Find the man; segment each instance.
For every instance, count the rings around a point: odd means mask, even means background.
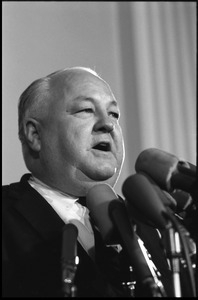
[[[55,72],[43,78],[36,80],[24,91],[19,100],[18,112],[19,116],[19,137],[21,141],[24,160],[30,174],[25,174],[18,183],[14,183],[3,187],[3,297],[63,297],[62,267],[61,256],[63,228],[65,224],[72,223],[78,228],[78,253],[79,259],[74,282],[77,289],[77,297],[112,297],[129,296],[129,291],[125,288],[132,279],[129,264],[123,250],[119,251],[117,247],[108,247],[104,244],[98,231],[90,218],[85,199],[90,188],[101,183],[107,183],[113,188],[117,182],[122,166],[124,158],[124,144],[119,121],[120,113],[118,104],[108,84],[93,70],[81,67],[74,67]],[[162,270],[167,268],[165,259],[161,257],[162,263]],[[168,268],[163,274],[169,274]],[[156,244],[156,251],[161,246]]]

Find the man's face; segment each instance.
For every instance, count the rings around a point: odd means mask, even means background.
[[[119,109],[112,93],[108,85],[102,80],[86,71],[81,71],[73,75],[68,85],[64,87],[64,95],[58,92],[64,85],[64,80],[58,81],[53,84],[56,91],[49,107],[49,112],[46,121],[42,125],[40,158],[42,165],[50,173],[46,174],[51,184],[68,193],[78,196],[83,196],[87,191],[91,187],[97,183],[104,182],[113,186],[117,180],[124,158],[124,147],[121,129],[118,121],[119,117]]]

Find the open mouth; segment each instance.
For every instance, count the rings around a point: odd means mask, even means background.
[[[93,149],[106,152],[111,151],[111,147],[109,143],[107,142],[103,142],[96,144],[93,148]]]

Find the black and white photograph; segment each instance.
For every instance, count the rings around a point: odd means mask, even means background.
[[[197,1],[6,1],[2,1],[2,297],[21,298],[60,297],[145,297],[197,297],[197,235],[196,228],[198,197],[197,164]]]

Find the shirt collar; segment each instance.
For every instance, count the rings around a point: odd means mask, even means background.
[[[72,203],[75,199],[75,203],[79,198],[73,196],[63,192],[57,189],[50,186],[49,186],[34,176],[33,175],[29,178],[28,182],[33,185],[36,185],[39,189],[39,187],[45,191],[47,193],[53,193],[58,196],[63,197],[64,197],[69,200],[70,198],[72,201]]]

